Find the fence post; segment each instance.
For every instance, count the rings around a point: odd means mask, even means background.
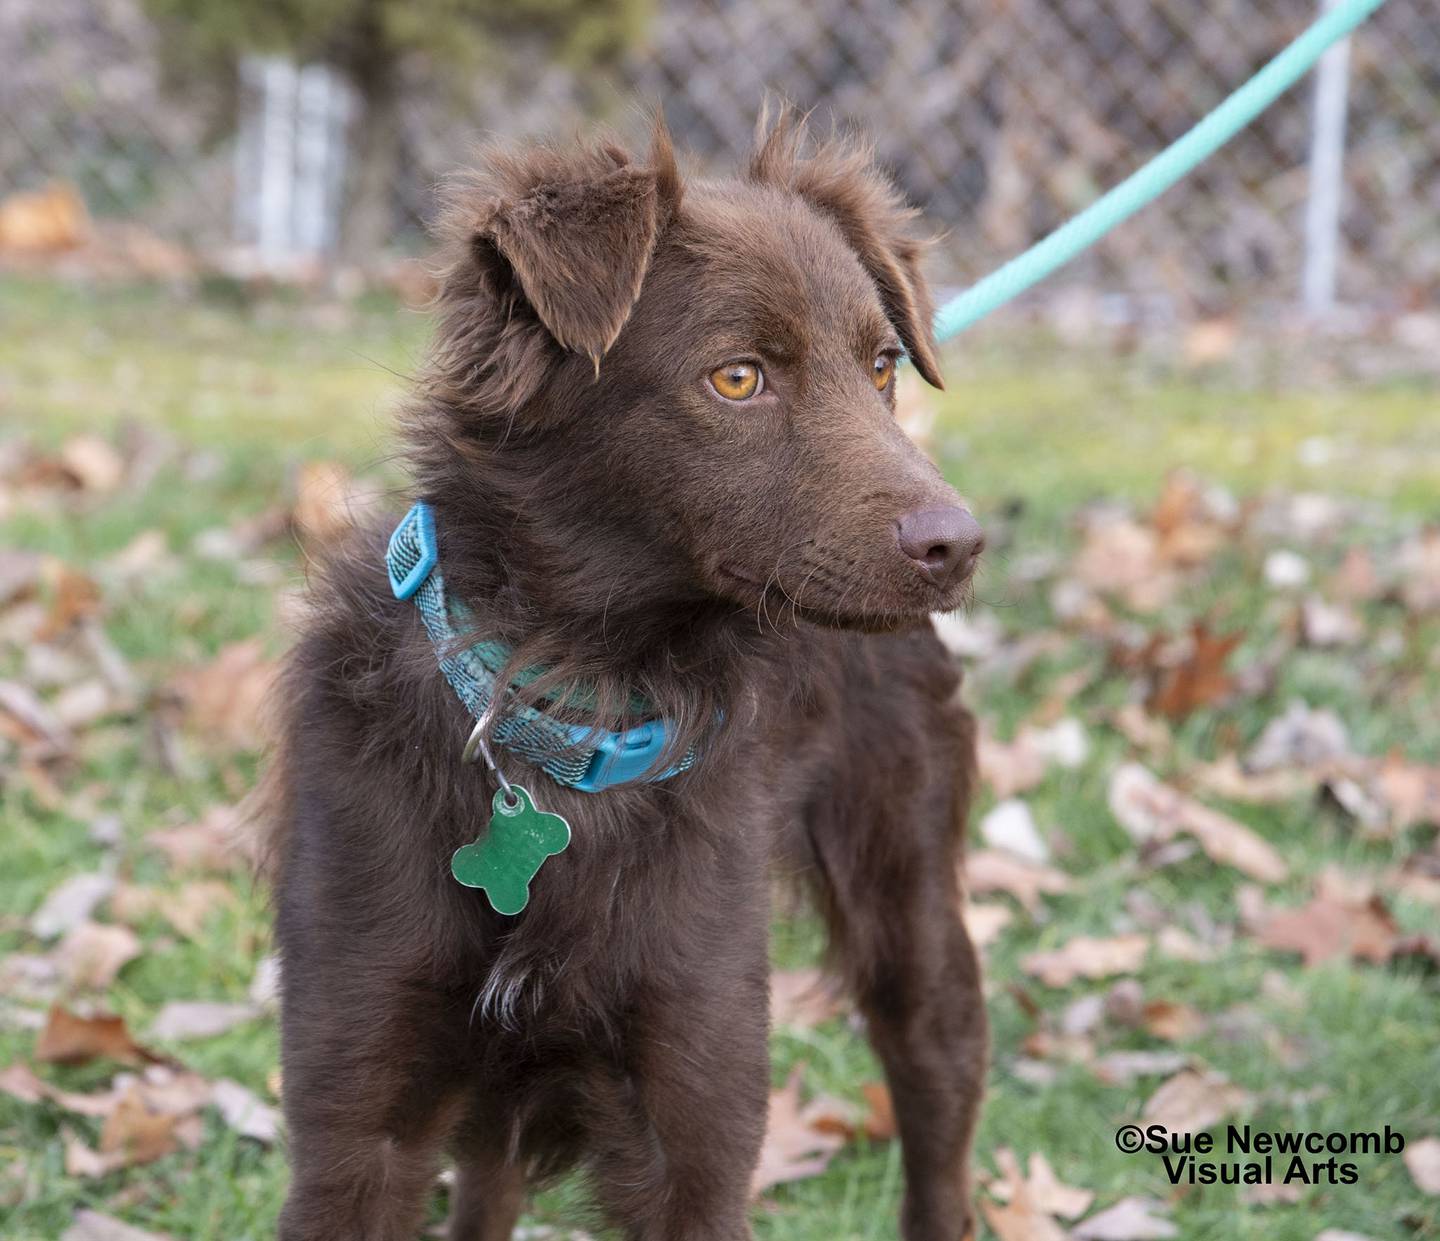
[[[1335,307],[1347,107],[1350,37],[1346,37],[1325,53],[1319,62],[1313,95],[1305,225],[1305,252],[1302,282],[1303,309],[1312,316],[1323,316]],[[1321,0],[1322,11],[1333,7],[1335,0]]]

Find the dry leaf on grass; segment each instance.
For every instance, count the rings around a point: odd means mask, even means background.
[[[57,937],[88,920],[95,909],[108,897],[115,887],[115,879],[111,876],[99,873],[84,873],[70,876],[50,892],[30,920],[30,931],[39,939],[51,939]]]
[[[1413,763],[1398,755],[1390,755],[1380,763],[1374,777],[1374,789],[1388,808],[1391,830],[1395,831],[1418,825],[1440,826],[1440,767]]]
[[[1409,611],[1419,614],[1440,611],[1440,528],[1431,527],[1408,540],[1397,553],[1396,561],[1399,574],[1401,600]]]
[[[1148,937],[1136,933],[1105,938],[1078,936],[1058,949],[1033,953],[1022,960],[1022,969],[1048,986],[1063,987],[1078,979],[1097,979],[1136,972],[1143,963],[1150,944]]]
[[[1048,759],[1032,742],[1031,736],[1023,731],[1011,743],[1002,742],[982,731],[977,743],[978,766],[981,777],[991,788],[997,798],[1003,800],[1031,789],[1040,784],[1044,778],[1048,767]]]
[[[1097,1059],[1091,1067],[1097,1079],[1108,1085],[1128,1084],[1142,1077],[1155,1077],[1175,1073],[1184,1067],[1188,1059],[1184,1054],[1170,1051],[1131,1051],[1109,1053]]]
[[[1018,1187],[1023,1187],[1034,1207],[1045,1214],[1073,1220],[1088,1210],[1096,1195],[1091,1191],[1067,1185],[1061,1182],[1043,1154],[1037,1152],[1030,1154],[1028,1162],[1028,1176],[1022,1177],[1019,1162],[1013,1151],[1003,1146],[995,1152],[995,1160],[1001,1174],[988,1185],[989,1192],[1001,1201],[1011,1201]]]
[[[279,1135],[280,1117],[278,1110],[265,1102],[245,1087],[231,1080],[219,1079],[212,1086],[213,1101],[227,1126],[243,1137],[247,1137],[264,1145],[272,1145]]]
[[[962,867],[962,888],[971,895],[1002,891],[1016,898],[1028,912],[1038,912],[1041,895],[1058,895],[1070,891],[1074,885],[1070,876],[1052,867],[1037,864],[999,850],[980,850],[969,853]]]
[[[1139,612],[1152,612],[1169,603],[1180,583],[1180,577],[1162,559],[1160,537],[1156,531],[1129,518],[1112,514],[1087,522],[1083,543],[1073,563],[1074,578],[1092,591],[1121,598],[1132,609]]]
[[[838,994],[832,981],[815,969],[773,970],[770,977],[771,1012],[772,1024],[777,1027],[808,1029],[841,1015],[847,1006]]]
[[[85,574],[59,561],[47,562],[45,575],[50,589],[45,617],[35,634],[37,639],[45,643],[59,637],[82,622],[98,616],[102,607],[102,597],[98,584]]]
[[[238,833],[239,813],[235,807],[216,805],[211,807],[195,822],[176,827],[150,831],[145,838],[145,845],[165,855],[173,870],[222,872],[244,869],[247,863],[240,846]]]
[[[80,434],[71,437],[62,444],[58,456],[60,465],[75,481],[82,490],[103,493],[115,490],[124,479],[125,461],[116,448],[103,438],[92,434]]]
[[[836,1132],[833,1109],[825,1099],[802,1105],[800,1097],[801,1068],[797,1067],[790,1075],[784,1087],[771,1092],[766,1132],[759,1160],[751,1181],[752,1196],[757,1196],[777,1184],[816,1176],[825,1170],[831,1158],[846,1142],[843,1130]]]
[[[261,1014],[256,1007],[248,1003],[200,1001],[169,1001],[164,1004],[149,1029],[149,1037],[162,1041],[180,1041],[215,1037],[239,1025],[255,1019]]]
[[[1072,1235],[1076,1241],[1163,1241],[1180,1235],[1176,1225],[1159,1214],[1165,1207],[1156,1200],[1135,1196],[1121,1200],[1111,1207],[1092,1216],[1073,1228]]]
[[[187,719],[195,729],[217,741],[242,750],[258,749],[266,738],[264,727],[265,704],[278,670],[277,662],[266,658],[261,642],[256,638],[228,644],[209,664],[188,670],[176,678],[176,688],[187,705]]]
[[[1173,741],[1171,730],[1165,722],[1149,715],[1139,702],[1129,702],[1120,707],[1109,717],[1109,721],[1115,728],[1131,745],[1148,754],[1163,754],[1171,748]]]
[[[1034,863],[1043,864],[1049,861],[1050,851],[1036,824],[1028,804],[1019,798],[1011,798],[998,803],[981,818],[978,829],[982,837],[991,848],[1004,850]]]
[[[859,1088],[868,1108],[861,1124],[861,1130],[865,1136],[873,1141],[892,1141],[898,1133],[892,1097],[887,1086],[881,1082],[865,1082]]]
[[[1417,1187],[1429,1195],[1440,1195],[1440,1138],[1428,1137],[1408,1143],[1402,1157],[1406,1167]]]
[[[168,1235],[150,1232],[125,1223],[111,1216],[93,1210],[81,1209],[76,1212],[70,1225],[61,1236],[60,1241],[172,1241]]]
[[[1235,754],[1228,754],[1213,762],[1197,764],[1188,770],[1189,783],[1211,795],[1233,801],[1265,805],[1286,803],[1314,794],[1320,774],[1289,768],[1257,773],[1246,769]]]
[[[1158,780],[1142,765],[1128,762],[1118,767],[1112,775],[1108,795],[1110,809],[1126,832],[1136,841],[1164,841],[1182,833],[1192,836],[1214,862],[1232,867],[1259,882],[1275,883],[1287,878],[1288,868],[1278,852],[1261,837],[1237,821],[1194,800]]]
[[[1199,708],[1218,703],[1229,697],[1235,688],[1235,680],[1225,669],[1228,658],[1244,637],[1240,632],[1222,635],[1212,633],[1202,621],[1192,626],[1190,646],[1186,655],[1174,663],[1157,669],[1154,682],[1146,703],[1148,710],[1174,720],[1182,720]]]
[[[28,1066],[17,1062],[0,1071],[0,1091],[24,1103],[33,1104],[48,1101],[72,1113],[94,1117],[103,1117],[113,1109],[118,1098],[114,1090],[91,1093],[69,1092],[54,1086],[40,1077]]]
[[[141,944],[137,935],[127,927],[85,921],[71,928],[53,953],[53,958],[64,981],[72,988],[105,989],[110,985],[123,967],[141,954]]]
[[[1306,702],[1297,700],[1289,704],[1285,711],[1268,722],[1245,759],[1244,766],[1249,772],[1267,772],[1286,768],[1317,769],[1335,761],[1347,759],[1352,755],[1348,731],[1338,715],[1330,708],[1311,708]]]
[[[1142,1009],[1142,1023],[1146,1031],[1155,1037],[1174,1042],[1189,1040],[1203,1032],[1207,1024],[1205,1018],[1194,1008],[1186,1004],[1160,1000],[1147,1002]]]
[[[989,902],[977,903],[966,902],[962,912],[962,918],[972,943],[978,949],[984,949],[996,940],[1013,919],[1012,911],[1002,904]]]
[[[1205,1130],[1247,1105],[1250,1100],[1249,1094],[1218,1073],[1188,1068],[1182,1070],[1162,1084],[1146,1102],[1142,1110],[1142,1117],[1149,1122],[1162,1124],[1172,1133],[1188,1134]]]
[[[43,1063],[76,1064],[102,1058],[135,1065],[159,1061],[161,1057],[137,1044],[132,1037],[122,1016],[102,1013],[88,1016],[80,1015],[60,1006],[51,1006],[35,1048],[35,1058]]]
[[[1013,1153],[1003,1148],[996,1153],[996,1162],[1002,1173],[1002,1181],[991,1183],[990,1189],[1000,1201],[981,1200],[981,1209],[999,1241],[1066,1241],[1066,1232],[1034,1197]]]
[[[218,910],[235,907],[237,900],[234,891],[224,883],[217,880],[204,880],[184,884],[174,893],[155,893],[158,912],[182,935],[191,940],[199,937],[211,915]]]
[[[1263,913],[1255,932],[1256,940],[1266,947],[1281,951],[1299,953],[1307,968],[1337,958],[1367,959],[1381,965],[1390,959],[1398,940],[1398,928],[1382,899],[1376,894],[1365,900],[1346,899],[1336,894],[1321,891],[1306,905],[1299,908]]]

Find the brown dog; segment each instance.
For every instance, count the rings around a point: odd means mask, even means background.
[[[799,125],[782,116],[740,179],[683,183],[663,129],[644,165],[612,146],[492,153],[482,179],[456,196],[434,356],[405,418],[415,493],[431,504],[447,591],[470,606],[476,636],[509,644],[508,668],[546,670],[511,684],[508,700],[602,729],[663,717],[672,734],[665,764],[692,750],[688,771],[589,793],[559,784],[502,743],[493,747],[499,769],[570,823],[574,838],[536,874],[524,913],[508,917],[450,876],[451,853],[484,833],[497,783],[485,766],[460,761],[475,721],[442,675],[419,613],[386,584],[384,531],[356,541],[316,582],[314,616],[289,665],[282,751],[271,775],[284,827],[277,839],[278,936],[284,960],[282,1055],[294,1180],[279,1228],[284,1240],[414,1237],[443,1152],[457,1160],[451,1237],[508,1238],[530,1184],[571,1167],[585,1170],[604,1218],[634,1239],[742,1239],[767,1102],[768,864],[807,879],[830,928],[834,962],[857,998],[893,1093],[907,1182],[901,1232],[910,1241],[956,1241],[970,1231],[968,1151],[981,1093],[986,1037],[976,958],[959,916],[957,865],[973,767],[973,723],[957,701],[958,678],[926,618],[961,601],[982,540],[977,524],[894,422],[894,367],[901,354],[938,387],[929,304],[906,211],[863,153],[833,141],[808,154]]]

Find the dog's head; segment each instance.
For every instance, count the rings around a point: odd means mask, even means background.
[[[834,625],[890,629],[959,603],[984,541],[977,522],[894,420],[896,372],[902,357],[938,388],[931,302],[918,266],[922,245],[908,232],[913,215],[859,147],[833,140],[809,151],[801,125],[784,115],[763,128],[746,176],[683,182],[663,128],[643,163],[611,145],[571,150],[533,148],[490,156],[483,190],[459,198],[459,256],[446,277],[439,374],[443,398],[491,426],[491,442],[530,461],[530,506],[550,501],[573,514],[570,534],[592,549],[631,547],[668,589]]]

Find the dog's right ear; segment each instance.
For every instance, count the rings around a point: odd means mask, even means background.
[[[613,345],[637,300],[663,221],[679,202],[679,180],[667,135],[658,126],[652,167],[637,167],[618,147],[608,144],[592,149],[564,153],[544,148],[504,159],[498,171],[504,192],[485,207],[471,237],[472,252],[483,270],[501,262],[542,324],[561,346],[584,354],[597,361]]]

